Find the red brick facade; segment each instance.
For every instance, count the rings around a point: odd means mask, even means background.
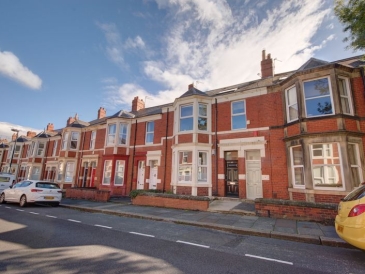
[[[262,79],[229,87],[203,92],[189,85],[187,92],[170,104],[145,109],[145,102],[137,96],[133,99],[131,112],[121,111],[107,117],[105,108],[99,108],[96,120],[88,122],[80,121],[77,116],[68,118],[66,127],[56,130],[51,123],[47,125],[47,130],[37,135],[32,134],[16,141],[21,150],[12,160],[12,169],[19,179],[32,178],[52,180],[67,188],[72,186],[87,187],[110,191],[111,195],[128,195],[133,189],[153,189],[194,196],[227,196],[247,199],[266,198],[324,203],[337,202],[364,179],[365,116],[364,81],[360,67],[350,66],[352,58],[331,63],[311,59],[297,71],[275,75],[271,56],[263,52],[262,61]],[[15,144],[14,140],[7,146],[0,147],[0,168],[3,172],[10,166],[9,152]]]

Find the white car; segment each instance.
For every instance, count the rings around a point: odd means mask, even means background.
[[[12,188],[10,188],[3,190],[0,196],[0,203],[12,202],[17,203],[22,207],[26,206],[28,202],[29,203],[42,203],[51,204],[55,206],[58,206],[62,198],[62,191],[57,184],[50,182],[46,181],[32,180],[25,180],[15,184]]]

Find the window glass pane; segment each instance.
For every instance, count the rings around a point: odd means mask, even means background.
[[[294,120],[298,118],[298,105],[296,104],[289,107],[289,119],[290,121]]]
[[[339,91],[340,95],[346,96],[348,95],[347,90],[346,83],[345,79],[339,78]]]
[[[111,176],[112,161],[110,160],[106,160],[104,164],[104,169],[103,184],[109,185],[110,184]]]
[[[201,130],[207,130],[207,118],[199,117],[198,118],[198,129]]]
[[[72,182],[74,171],[74,163],[72,162],[68,162],[66,165],[65,182]]]
[[[191,105],[187,106],[181,106],[181,117],[183,117],[192,116],[193,114],[193,106]]]
[[[154,130],[154,122],[148,122],[147,125],[147,132],[153,132]]]
[[[349,99],[344,97],[341,97],[341,103],[343,112],[347,114],[350,114],[351,111],[350,110]]]
[[[244,113],[245,112],[244,107],[244,101],[240,101],[236,102],[233,102],[232,105],[232,114]]]
[[[322,96],[330,95],[329,85],[328,80],[327,78],[323,78],[321,79],[314,80],[312,81],[304,82],[304,89],[305,97],[306,99],[311,98]]]
[[[189,118],[186,118],[180,119],[180,131],[185,131],[194,129],[193,128],[193,117]]]
[[[124,181],[124,165],[125,161],[119,160],[117,161],[116,162],[115,179],[114,184],[117,185],[123,185]]]
[[[331,99],[330,97],[321,97],[319,98],[311,99],[306,101],[306,107],[307,115],[308,117],[315,116],[325,115],[332,114],[333,112],[332,106]]]
[[[304,185],[304,176],[303,167],[298,167],[294,168],[294,175],[295,181],[295,185]]]
[[[199,115],[202,116],[207,116],[207,105],[203,104],[199,104]]]
[[[109,131],[108,129],[109,134],[115,134],[116,132],[116,125],[114,124],[110,125],[109,126]]]
[[[246,116],[244,115],[235,115],[237,116],[232,116],[232,129],[239,129],[246,128]]]
[[[297,103],[297,100],[296,89],[297,88],[293,87],[287,91],[288,101],[288,105],[292,105]]]
[[[205,152],[199,152],[199,165],[207,165],[207,153]]]
[[[119,137],[119,144],[126,144],[127,132],[127,125],[125,124],[120,124]]]

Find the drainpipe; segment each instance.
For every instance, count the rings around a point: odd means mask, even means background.
[[[360,68],[360,72],[362,79],[364,90],[364,97],[365,95],[365,66],[361,67]]]
[[[46,167],[45,169],[46,165],[47,161],[46,162],[48,152],[49,150],[50,136],[48,139],[47,146],[45,151],[44,156],[42,160],[43,162],[42,167],[43,165],[42,169],[43,167],[43,179],[45,179],[44,177],[46,169]],[[45,133],[47,136],[49,135],[45,132]]]
[[[81,148],[80,157],[77,157],[77,158],[79,161],[79,166],[77,174],[77,182],[76,186],[79,187],[79,178],[82,162],[83,150],[84,143],[85,141],[86,131],[84,132],[81,131],[80,133],[83,133],[83,137],[81,147],[79,148]],[[83,187],[81,181],[81,185],[80,187]],[[80,149],[78,150],[80,151]]]
[[[215,179],[216,187],[215,196],[218,196],[218,161],[218,148],[217,131],[218,113],[217,97],[216,99],[215,97]]]
[[[130,185],[130,191],[132,191],[133,181],[134,171],[134,167],[135,151],[136,142],[137,126],[137,119],[135,122],[135,132],[133,149],[132,164],[131,180]]]
[[[167,147],[168,131],[168,120],[169,112],[169,108],[167,108],[166,124],[166,128],[165,143],[165,155],[164,172],[163,189],[163,193],[165,192],[165,188],[166,174],[167,158]]]

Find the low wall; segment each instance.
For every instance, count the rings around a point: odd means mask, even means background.
[[[151,206],[160,207],[191,210],[207,211],[209,205],[210,199],[193,200],[195,199],[186,199],[179,197],[174,198],[168,197],[154,196],[146,195],[139,195],[132,199],[132,204],[135,205]]]
[[[95,189],[81,188],[70,188],[66,189],[66,198],[83,199],[97,201],[103,202],[107,202],[110,198],[110,191],[99,190]]]
[[[316,203],[297,201],[286,200],[270,199],[256,199],[255,202],[256,215],[262,217],[270,217],[291,219],[300,220],[313,221],[317,221],[327,223],[333,223],[335,218],[337,214],[337,204],[327,203]]]

